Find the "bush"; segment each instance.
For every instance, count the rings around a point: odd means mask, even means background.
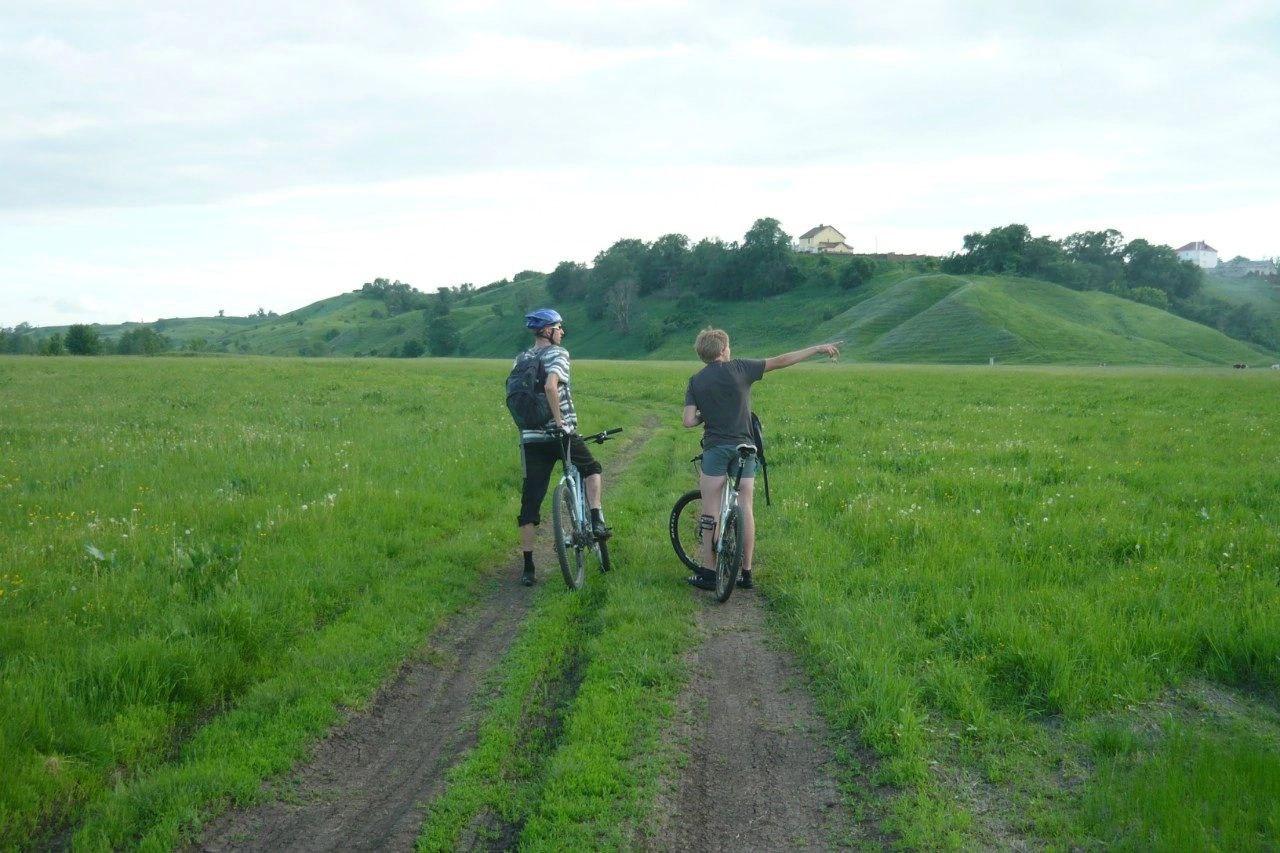
[[[330,328],[325,331],[322,336],[325,341],[331,341],[340,335],[340,333],[338,329]]]
[[[399,355],[404,358],[417,358],[421,356],[425,353],[426,349],[422,343],[415,339],[411,339],[404,342]]]
[[[159,334],[150,326],[142,326],[125,332],[121,337],[117,345],[117,353],[124,355],[153,355],[167,351],[172,348],[172,343],[167,337]]]
[[[838,280],[840,287],[845,290],[851,290],[861,286],[871,279],[877,271],[877,262],[867,257],[858,257],[853,259],[841,270]]]
[[[1157,288],[1146,286],[1131,288],[1126,295],[1129,299],[1164,310],[1168,310],[1170,306],[1168,295],[1163,291]]]
[[[646,351],[652,352],[658,348],[664,340],[666,332],[666,328],[663,322],[655,318],[647,322],[644,327],[643,342]]]
[[[40,343],[40,355],[56,356],[64,354],[65,350],[63,342],[63,336],[59,333],[55,333]]]
[[[97,330],[91,326],[82,324],[74,324],[69,327],[65,341],[66,351],[74,355],[96,355],[100,353],[102,348],[102,343]]]
[[[458,349],[461,343],[461,337],[455,321],[451,315],[443,315],[430,319],[426,330],[427,340],[427,347],[433,356],[448,356],[454,354]]]

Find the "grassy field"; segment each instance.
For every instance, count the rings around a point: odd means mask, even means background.
[[[774,507],[760,509],[759,586],[776,628],[812,672],[814,692],[836,731],[869,749],[841,751],[861,808],[907,846],[1009,845],[1261,848],[1280,834],[1280,459],[1271,409],[1277,377],[1268,372],[1027,368],[837,367],[810,365],[766,377],[755,396],[771,440]],[[345,706],[358,707],[436,623],[472,600],[482,570],[510,557],[519,472],[497,389],[506,366],[495,362],[9,358],[0,368],[0,848],[36,842],[67,831],[77,847],[173,846],[228,803],[254,800],[261,780],[286,771]],[[574,363],[585,427],[620,425],[652,434],[630,470],[608,490],[619,572],[590,580],[582,596],[545,584],[499,676],[475,749],[457,766],[422,828],[422,849],[446,849],[487,814],[519,830],[522,847],[632,845],[665,759],[656,742],[683,677],[681,654],[693,631],[690,595],[663,539],[666,508],[687,485],[696,436],[674,424],[690,364]],[[530,707],[553,709],[555,737],[513,738]]]

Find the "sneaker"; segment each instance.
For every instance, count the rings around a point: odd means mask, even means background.
[[[738,588],[745,589],[753,589],[754,585],[752,579],[752,574],[750,570],[742,570],[737,581]]]
[[[521,582],[525,587],[532,587],[535,583],[534,572],[531,570],[526,570],[522,573]]]
[[[592,521],[592,532],[595,539],[600,542],[607,541],[612,535],[612,530],[602,521]]]
[[[702,568],[695,571],[695,573],[687,578],[687,582],[696,588],[706,590],[714,590],[716,586],[716,577],[715,572],[709,569]]]

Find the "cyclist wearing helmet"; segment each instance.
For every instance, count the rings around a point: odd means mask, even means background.
[[[547,428],[556,428],[570,434],[570,456],[581,473],[591,513],[591,522],[595,536],[603,540],[612,535],[602,516],[602,467],[593,457],[577,431],[577,418],[571,393],[569,353],[561,346],[565,333],[562,316],[553,309],[542,308],[525,315],[525,324],[534,334],[534,345],[517,357],[517,361],[530,358],[540,359],[546,379],[545,391],[553,417],[543,429],[521,430],[522,461],[524,473],[521,507],[518,521],[523,559],[522,584],[533,586],[535,569],[532,552],[536,527],[540,522],[540,508],[545,497],[554,465],[560,458],[560,442],[546,432]]]

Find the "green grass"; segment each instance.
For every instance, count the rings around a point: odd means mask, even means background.
[[[909,844],[977,838],[998,845],[1001,831],[1069,844],[1092,835],[1127,837],[1124,825],[1087,829],[1072,806],[1078,783],[1108,804],[1146,796],[1090,777],[1095,755],[1084,733],[1094,716],[1161,701],[1170,690],[1192,676],[1248,690],[1280,687],[1280,545],[1273,532],[1280,508],[1280,466],[1268,404],[1273,377],[1212,377],[1168,372],[1026,371],[892,369],[819,372],[810,367],[805,378],[781,375],[760,387],[755,403],[773,425],[779,512],[762,520],[768,593],[816,678],[825,707],[837,725],[856,732],[884,758],[881,779],[903,791],[887,818]],[[1226,786],[1205,791],[1207,814],[1237,814],[1253,821],[1257,805]],[[981,821],[963,798],[974,788],[999,805]],[[1196,738],[1212,729],[1212,721],[1194,717],[1186,724]],[[1151,746],[1158,760],[1171,761],[1172,741]],[[1274,756],[1260,759],[1270,779],[1280,775]],[[1227,736],[1226,749],[1249,750]]]
[[[1218,276],[1210,272],[1205,277],[1204,294],[1209,296],[1224,300],[1231,303],[1248,305],[1273,324],[1280,325],[1280,286],[1270,284],[1258,277],[1228,278]]]
[[[1112,847],[1135,850],[1164,849],[1239,850],[1273,849],[1280,833],[1280,743],[1234,727],[1221,731],[1204,727],[1193,729],[1171,723],[1164,729],[1158,750],[1128,753],[1100,759],[1098,786],[1086,799],[1087,817],[1102,839]]]
[[[504,366],[490,363],[336,362],[172,359],[52,360],[14,359],[0,365],[6,408],[0,427],[0,566],[0,663],[5,686],[0,703],[0,847],[70,824],[81,846],[169,845],[219,801],[252,799],[263,776],[287,769],[345,705],[360,705],[439,620],[471,598],[476,572],[511,552],[520,467],[498,393]],[[583,416],[632,425],[636,417],[601,394]]]
[[[759,507],[759,587],[778,628],[809,669],[820,707],[838,733],[870,748],[876,796],[865,811],[908,846],[1077,846],[1262,848],[1275,834],[1280,758],[1280,538],[1280,456],[1275,449],[1274,374],[1162,369],[810,366],[767,375],[754,398],[768,428],[774,507]],[[13,358],[0,364],[0,679],[0,847],[34,843],[47,829],[70,825],[78,847],[173,846],[226,804],[260,797],[261,780],[286,771],[345,706],[360,706],[439,621],[473,598],[477,571],[510,553],[519,471],[498,392],[504,362]],[[525,847],[616,848],[636,845],[667,753],[657,745],[683,677],[681,655],[693,635],[691,598],[665,539],[665,512],[687,485],[696,433],[675,427],[684,382],[696,364],[575,362],[575,386],[587,429],[659,417],[658,427],[626,476],[607,481],[618,570],[571,596],[550,575],[500,673],[476,743],[429,814],[419,845],[446,848],[493,818]],[[734,338],[738,355],[765,355]]]

